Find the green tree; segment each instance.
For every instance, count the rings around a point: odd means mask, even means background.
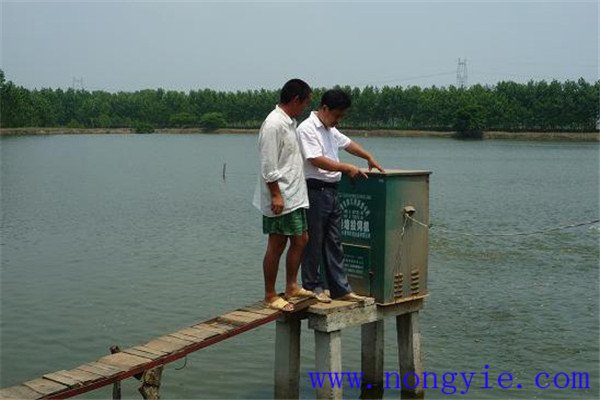
[[[171,126],[182,128],[189,127],[193,126],[196,122],[196,118],[193,114],[186,112],[181,112],[171,116],[169,121]]]
[[[65,125],[69,128],[82,128],[85,126],[78,121],[74,119],[71,119],[67,125]]]
[[[212,112],[204,114],[200,119],[199,123],[202,128],[206,131],[210,132],[215,130],[226,126],[226,122],[225,118],[223,114],[218,112]]]
[[[150,124],[146,122],[139,122],[135,124],[134,132],[140,134],[153,133],[155,132],[154,127]]]
[[[430,129],[449,131],[466,125],[464,132],[473,131],[468,126],[476,126],[478,130],[542,131],[594,131],[598,115],[598,99],[600,95],[600,81],[589,83],[583,80],[559,82],[532,81],[522,84],[505,80],[494,86],[474,85],[468,88],[446,87],[372,87],[342,87],[351,95],[353,106],[342,123],[343,128]],[[143,123],[154,127],[193,126],[201,120],[206,131],[226,127],[257,128],[279,99],[279,91],[266,89],[231,92],[219,92],[209,89],[192,90],[188,93],[158,89],[112,93],[97,91],[49,89],[30,90],[16,85],[5,77],[4,71],[0,70],[0,127],[44,126],[119,127],[131,128]],[[311,109],[317,109],[324,88],[314,88]],[[304,119],[310,110],[297,119]]]
[[[483,135],[483,120],[484,111],[482,107],[477,105],[469,105],[463,107],[456,112],[454,127],[457,138],[466,139],[481,139]]]

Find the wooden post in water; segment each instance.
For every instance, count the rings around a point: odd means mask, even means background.
[[[144,399],[151,400],[160,400],[160,395],[159,391],[160,387],[163,368],[164,366],[162,365],[157,367],[147,370],[143,373],[142,380],[142,385],[138,389]]]
[[[113,400],[117,400],[121,399],[121,383],[122,382],[118,381],[113,384],[113,388],[112,395]],[[119,347],[120,346],[114,345],[110,347],[110,350],[111,354],[115,354],[120,352],[121,351]]]
[[[159,392],[162,373],[164,365],[162,365],[147,370],[142,373],[134,375],[135,378],[142,381],[142,385],[137,389],[145,400],[159,400],[160,396]],[[121,381],[118,381],[113,384],[113,391],[112,396],[113,400],[119,400],[122,398],[121,385]],[[121,353],[119,346],[115,345],[110,348],[111,354]]]

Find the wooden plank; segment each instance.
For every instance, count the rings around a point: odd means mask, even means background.
[[[23,385],[19,385],[7,388],[0,389],[0,399],[5,400],[27,400],[38,399],[42,397],[42,395],[28,387]]]
[[[92,382],[103,378],[103,376],[101,375],[82,370],[76,368],[71,370],[63,371],[62,374],[71,377],[80,381],[84,383]]]
[[[44,395],[48,395],[68,389],[68,387],[64,385],[58,383],[51,380],[40,378],[35,379],[22,383],[24,385],[37,392]]]
[[[239,327],[247,324],[249,322],[242,321],[235,319],[235,317],[232,318],[226,317],[225,318],[220,316],[219,318],[218,316],[218,322],[221,323],[227,324],[234,325],[237,327]]]
[[[191,328],[185,328],[177,332],[187,335],[191,336],[195,338],[199,341],[204,340],[210,337],[218,335],[216,332],[203,330],[198,329],[190,327]]]
[[[171,353],[175,351],[177,351],[181,349],[186,346],[181,346],[173,343],[161,340],[156,339],[151,341],[144,344],[143,346],[154,350],[165,351],[163,352]]]
[[[103,357],[98,360],[98,363],[106,364],[118,367],[124,367],[128,370],[134,367],[142,365],[148,363],[149,361],[148,359],[128,354],[121,352],[109,355]]]
[[[265,302],[261,300],[241,307],[240,308],[240,309],[245,308],[253,309],[256,308],[268,308],[265,303]]]
[[[234,330],[238,328],[235,324],[231,324],[226,322],[218,321],[213,321],[208,324],[208,325],[213,328],[225,330],[227,332]]]
[[[269,308],[264,301],[260,301],[238,308],[241,310],[258,310],[262,309],[266,310],[273,310],[271,309]],[[279,310],[274,310],[272,311],[277,311]]]
[[[225,334],[228,330],[226,329],[218,328],[214,326],[204,323],[199,324],[192,326],[194,327],[192,328],[197,329],[216,333],[217,334]]]
[[[154,360],[161,357],[162,355],[153,354],[151,353],[147,353],[147,352],[132,348],[130,348],[122,350],[122,352],[136,356],[148,359],[148,361]]]
[[[243,311],[235,311],[219,316],[217,321],[222,322],[231,323],[237,325],[244,325],[264,318],[265,317],[254,313],[251,313]]]
[[[280,312],[281,311],[277,310],[266,307],[261,303],[258,303],[254,305],[251,305],[240,308],[240,310],[245,311],[251,312],[267,316],[269,316]]]
[[[43,378],[48,379],[67,386],[71,387],[80,385],[82,382],[78,380],[62,374],[62,371],[56,371],[58,372],[49,373],[42,376]]]
[[[197,337],[183,333],[179,331],[169,334],[169,336],[179,339],[187,341],[194,343],[201,341]]]
[[[257,313],[250,311],[238,310],[229,313],[243,318],[253,319],[254,320],[261,319],[265,318],[263,314]]]
[[[164,355],[169,354],[169,352],[155,349],[151,348],[142,345],[140,346],[134,346],[133,349],[139,350],[144,352],[152,354],[161,356]]]
[[[295,304],[293,305],[304,303],[316,302],[317,301],[315,298],[299,297],[292,297],[287,299],[290,303]],[[282,292],[279,296],[284,297],[284,295]]]
[[[193,339],[191,337],[189,340],[185,340],[178,338],[174,337],[169,334],[169,335],[160,336],[157,340],[162,340],[171,343],[175,344],[180,346],[181,348],[186,347],[194,343]]]
[[[81,365],[76,369],[78,369],[100,375],[104,377],[110,377],[118,373],[125,371],[124,369],[113,366],[107,364],[103,364],[96,362],[92,362]]]
[[[89,391],[85,385],[89,384],[91,388],[97,386],[102,379],[111,378],[164,357],[167,363],[172,361],[171,353],[180,351],[208,339],[214,338],[218,341],[238,334],[257,325],[264,324],[283,312],[265,307],[264,303],[257,302],[217,317],[160,337],[142,345],[129,348],[121,352],[105,356],[94,362],[87,363],[68,371],[63,370],[50,373],[41,378],[35,379],[18,386],[2,390],[0,394],[5,397],[17,395],[29,399],[44,396],[56,396],[63,392],[80,394]],[[299,311],[315,303],[316,299],[296,298],[290,300]]]
[[[296,312],[301,311],[305,309],[318,302],[315,298],[293,298],[288,301],[294,305],[294,311],[292,314]]]
[[[210,322],[212,323],[203,323],[196,325],[192,327],[198,329],[211,331],[215,332],[219,334],[223,334],[236,328],[235,326],[219,324],[214,322]]]

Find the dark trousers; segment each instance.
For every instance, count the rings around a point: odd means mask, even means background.
[[[344,257],[340,236],[341,210],[336,189],[328,187],[318,188],[308,188],[309,203],[307,214],[309,240],[304,250],[302,258],[302,283],[304,288],[318,293],[323,291],[325,287],[319,272],[319,264],[322,267],[332,299],[342,296],[351,291],[343,265]]]

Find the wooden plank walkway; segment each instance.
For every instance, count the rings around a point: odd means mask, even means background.
[[[73,369],[56,371],[18,385],[0,390],[0,399],[61,399],[71,397],[97,389],[134,376],[152,368],[175,361],[191,353],[275,320],[285,313],[267,308],[260,301],[203,322],[186,327],[177,331],[152,340],[144,344],[125,349],[118,353],[107,355],[93,362],[83,364]],[[293,298],[289,300],[295,305],[295,313],[303,310],[315,303],[316,299],[305,299]]]

